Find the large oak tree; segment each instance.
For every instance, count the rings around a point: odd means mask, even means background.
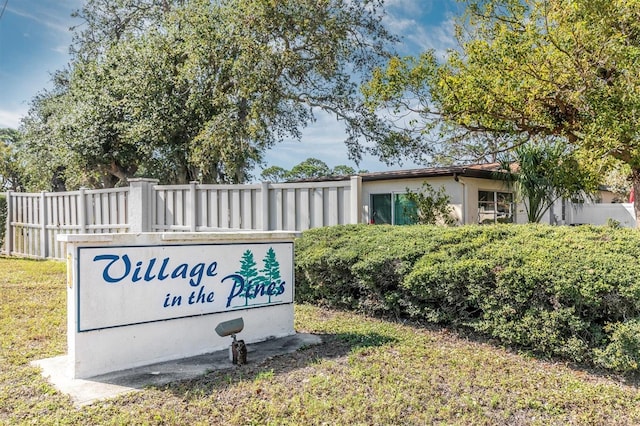
[[[217,183],[242,183],[254,165],[261,162],[263,153],[284,139],[300,138],[302,129],[314,120],[314,113],[321,110],[331,113],[346,124],[345,140],[352,158],[357,159],[364,152],[381,153],[379,140],[390,134],[387,125],[364,106],[358,87],[374,66],[383,64],[394,39],[381,25],[382,1],[314,0],[90,0],[78,14],[87,23],[77,28],[72,51],[74,55],[64,80],[52,91],[36,98],[25,124],[25,138],[35,156],[39,150],[57,151],[66,164],[73,162],[91,178],[95,186],[124,185],[131,176],[159,177],[165,183],[182,183],[194,180]]]

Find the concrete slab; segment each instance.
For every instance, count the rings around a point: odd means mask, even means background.
[[[228,369],[234,367],[229,358],[229,350],[225,350],[212,353],[120,371],[84,379],[72,379],[67,376],[67,356],[61,356],[35,361],[31,364],[41,368],[43,374],[59,391],[69,395],[77,406],[83,406],[124,393],[139,390],[147,386],[160,386],[171,382],[195,378],[214,370]],[[320,336],[309,334],[299,333],[294,335],[246,345],[248,363],[259,363],[272,357],[294,352],[306,346],[322,343]]]

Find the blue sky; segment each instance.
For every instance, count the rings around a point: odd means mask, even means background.
[[[18,128],[22,116],[28,111],[30,101],[38,92],[51,87],[50,78],[53,71],[64,68],[69,59],[68,50],[72,36],[69,27],[81,23],[70,14],[82,6],[84,0],[8,0],[0,22],[0,127]],[[385,0],[387,15],[384,20],[388,28],[404,38],[398,49],[401,54],[415,54],[427,48],[433,48],[441,52],[453,46],[451,17],[462,7],[454,0]],[[372,158],[366,157],[358,167],[347,159],[347,151],[343,144],[344,136],[343,127],[330,116],[319,113],[317,122],[305,130],[302,141],[283,142],[266,154],[266,166],[277,165],[288,169],[309,157],[319,158],[332,167],[342,164],[371,171],[386,170],[387,166]],[[404,164],[401,168],[414,167],[414,164]],[[0,0],[0,11],[6,1]]]

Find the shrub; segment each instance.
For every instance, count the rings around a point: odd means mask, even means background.
[[[457,220],[453,217],[450,205],[450,198],[443,186],[435,191],[432,186],[424,181],[420,190],[415,192],[406,187],[406,197],[417,207],[417,211],[413,214],[409,215],[412,216],[412,223],[437,225],[446,225],[450,226],[456,224]]]
[[[507,344],[520,346],[547,356],[559,356],[569,360],[594,362],[618,370],[638,369],[638,353],[633,357],[636,341],[626,339],[640,322],[640,232],[608,227],[554,227],[542,225],[502,225],[447,228],[431,226],[385,226],[351,225],[305,231],[296,245],[297,300],[353,309],[368,313],[409,317],[442,324],[468,327]]]
[[[637,370],[640,365],[640,319],[636,318],[631,320],[607,325],[605,329],[610,336],[610,343],[603,349],[596,349],[595,352],[597,363],[607,368],[619,371],[632,371]]]

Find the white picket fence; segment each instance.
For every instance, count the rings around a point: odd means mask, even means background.
[[[129,187],[113,189],[95,190],[82,189],[78,191],[55,193],[27,193],[7,192],[7,218],[4,250],[5,254],[39,258],[64,258],[64,245],[57,241],[57,234],[149,232],[200,232],[224,230],[279,230],[302,231],[310,228],[358,222],[361,215],[361,177],[354,176],[347,181],[279,184],[265,183],[246,185],[203,185],[196,183],[185,185],[157,185],[157,181],[150,179],[131,179]]]

